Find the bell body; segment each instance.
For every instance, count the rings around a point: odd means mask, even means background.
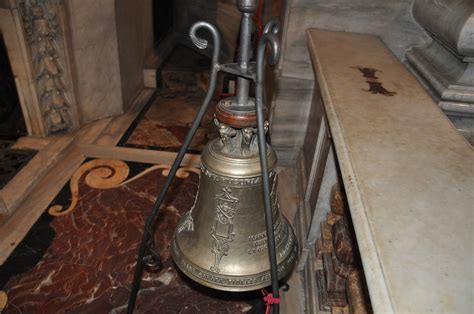
[[[258,150],[252,149],[235,154],[221,139],[215,139],[207,145],[202,156],[201,173],[198,194],[191,210],[181,219],[173,237],[172,252],[175,263],[184,274],[200,284],[220,290],[229,291],[249,291],[269,286],[271,282],[263,199],[261,170]],[[279,211],[277,194],[276,157],[272,148],[267,145],[270,176],[272,209],[273,213],[279,280],[293,269],[297,254],[297,246],[294,231],[286,219]]]

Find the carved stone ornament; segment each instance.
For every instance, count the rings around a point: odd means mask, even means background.
[[[30,54],[33,74],[35,82],[46,134],[68,131],[74,126],[73,119],[74,115],[72,111],[71,98],[68,92],[68,74],[65,53],[65,47],[59,17],[59,5],[57,0],[18,0],[17,2],[19,11],[22,18],[24,31],[25,32]]]
[[[432,38],[432,42],[427,47],[414,47],[406,53],[407,65],[412,71],[428,89],[438,104],[448,116],[460,132],[474,145],[474,1],[470,0],[413,0],[413,16]]]

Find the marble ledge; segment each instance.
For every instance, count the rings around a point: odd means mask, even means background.
[[[474,218],[472,208],[474,187],[472,161],[474,157],[472,148],[460,135],[424,89],[377,37],[359,34],[311,30],[308,34],[315,70],[323,86],[341,86],[323,91],[324,104],[346,191],[357,237],[374,312],[427,312],[431,311],[468,312],[473,308],[472,291],[472,269],[473,251],[461,249],[472,245]],[[368,83],[352,64],[383,70],[379,77],[385,88],[397,91],[389,96],[368,92],[363,88]],[[335,49],[341,44],[348,49]]]

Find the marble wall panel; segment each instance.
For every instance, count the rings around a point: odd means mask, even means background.
[[[71,0],[67,2],[68,6],[73,50],[77,73],[77,86],[83,123],[110,116],[121,114],[123,110],[122,87],[118,47],[115,0]]]
[[[366,33],[380,36],[390,49],[399,59],[403,59],[404,53],[408,48],[414,45],[423,45],[429,43],[429,38],[413,19],[411,14],[412,0],[334,0],[330,1],[322,0],[292,0],[287,32],[285,58],[283,66],[283,75],[291,77],[310,79],[314,78],[305,38],[305,30],[309,28],[318,28],[332,30]]]
[[[304,141],[307,127],[311,101],[313,94],[314,82],[310,80],[306,80],[287,78],[279,78],[277,87],[275,105],[272,118],[271,137],[271,143],[277,153],[280,165],[293,165],[296,160],[299,151]]]
[[[422,0],[415,0],[413,7],[413,14],[416,20],[435,37],[440,41],[450,46],[450,48],[456,50],[460,55],[468,57],[474,57],[474,1],[470,0],[446,0],[442,1]]]
[[[152,29],[151,19],[152,13],[152,1],[118,0],[115,1],[118,47],[122,90],[123,102],[125,111],[131,105],[138,94],[144,88],[143,69],[146,55],[151,48],[153,38],[146,38],[151,33],[146,31]]]

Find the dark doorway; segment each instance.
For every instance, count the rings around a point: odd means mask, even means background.
[[[3,36],[0,30],[0,140],[15,140],[22,136],[27,135],[26,127],[19,99],[13,74],[9,60]]]
[[[165,38],[167,34],[171,32],[173,26],[174,20],[174,0],[153,0],[153,23],[154,39],[154,43],[155,47]]]

